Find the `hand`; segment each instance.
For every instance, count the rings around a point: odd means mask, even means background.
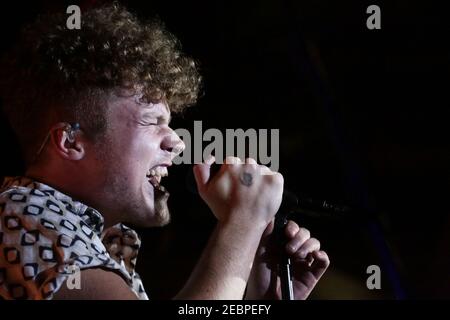
[[[190,278],[177,297],[185,299],[242,299],[246,287],[254,257],[263,232],[280,207],[283,188],[283,179],[280,174],[272,172],[264,166],[258,166],[254,160],[248,158],[244,164],[237,158],[228,158],[218,173],[211,177],[210,172],[210,166],[214,161],[214,157],[205,163],[194,166],[194,174],[200,195],[205,201],[219,220],[201,257]]]
[[[194,174],[200,195],[221,222],[233,222],[248,227],[260,227],[262,233],[264,229],[273,218],[280,207],[283,189],[283,178],[281,174],[273,172],[265,166],[259,165],[252,159],[246,159],[244,164],[239,158],[231,157],[227,157],[217,174],[210,178],[210,166],[214,161],[214,157],[203,164],[196,165],[194,168]]]
[[[299,300],[306,299],[328,267],[330,263],[328,256],[325,252],[320,250],[320,242],[316,239],[310,237],[310,232],[304,228],[300,228],[294,221],[289,221],[285,229],[285,234],[288,240],[284,250],[291,259],[291,269],[293,280],[294,299]],[[257,252],[248,284],[246,299],[281,299],[281,291],[280,280],[277,274],[277,264],[279,257],[277,253],[278,249],[274,243],[272,235],[274,225],[272,221],[266,229],[263,235]]]

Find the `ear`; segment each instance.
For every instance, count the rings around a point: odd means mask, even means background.
[[[51,131],[50,136],[51,143],[54,150],[58,155],[65,159],[75,161],[80,160],[84,157],[85,153],[85,143],[80,136],[79,130],[75,130],[72,134],[73,139],[70,138],[68,129],[67,124],[58,124],[55,129]]]

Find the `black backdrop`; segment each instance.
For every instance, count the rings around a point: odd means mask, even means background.
[[[174,128],[192,128],[193,120],[203,120],[203,128],[280,128],[280,170],[285,176],[286,185],[297,193],[374,210],[379,218],[375,221],[306,219],[301,221],[318,237],[331,257],[332,266],[311,297],[318,299],[355,299],[449,297],[449,240],[448,197],[450,173],[447,166],[450,156],[447,140],[448,105],[447,90],[450,63],[448,41],[449,22],[440,3],[399,0],[383,2],[318,0],[312,1],[278,0],[243,1],[122,1],[144,19],[157,13],[169,28],[180,39],[184,49],[200,63],[205,80],[205,95],[195,107],[173,120]],[[167,227],[151,230],[141,230],[143,245],[138,267],[151,298],[164,299],[174,295],[189,275],[206,242],[214,222],[212,215],[198,197],[187,192],[184,182],[190,166],[181,165],[172,169],[164,185],[171,191],[170,205],[174,222]],[[63,10],[74,1],[5,1],[0,4],[2,48],[6,48],[13,41],[20,26],[43,10]],[[0,175],[20,174],[22,167],[15,142],[6,122],[2,116],[0,138],[2,162]],[[382,273],[382,290],[366,289],[366,268],[373,264],[380,265]],[[368,30],[366,9],[372,3],[381,7],[382,30]]]

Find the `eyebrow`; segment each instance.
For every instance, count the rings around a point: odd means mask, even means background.
[[[142,115],[143,119],[144,118],[148,116],[155,117],[159,119],[163,119],[165,121],[169,124],[171,122],[172,118],[171,114],[169,112],[169,116],[166,116],[165,114],[149,109],[145,111],[144,111]]]

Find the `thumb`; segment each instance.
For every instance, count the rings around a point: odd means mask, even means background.
[[[209,158],[205,159],[205,162],[203,163],[198,164],[194,165],[193,170],[194,175],[196,182],[198,190],[203,190],[208,182],[210,177],[210,168],[211,164],[215,162],[215,160],[214,156],[210,156]]]

